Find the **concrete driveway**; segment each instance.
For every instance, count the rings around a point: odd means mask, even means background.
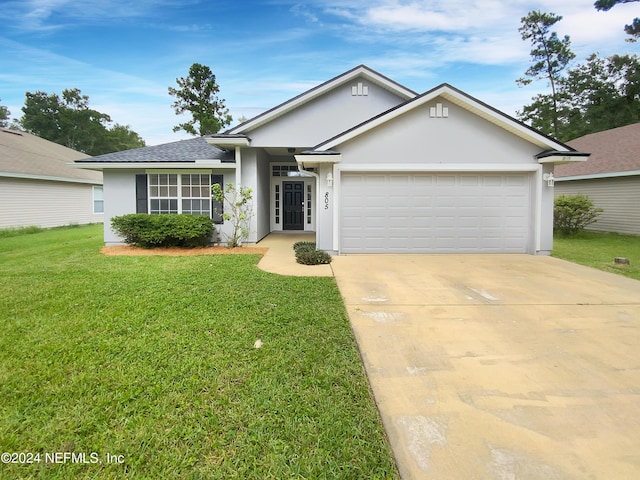
[[[359,255],[334,257],[332,268],[343,295],[371,385],[403,479],[437,480],[510,479],[640,479],[640,282],[551,258],[522,255]]]

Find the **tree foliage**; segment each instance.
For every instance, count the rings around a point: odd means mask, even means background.
[[[190,66],[189,76],[176,79],[179,89],[168,87],[168,94],[177,98],[172,105],[177,116],[189,111],[192,117],[190,121],[178,125],[173,128],[174,132],[182,130],[190,134],[202,136],[216,133],[222,128],[230,124],[232,120],[225,105],[225,100],[218,97],[220,89],[216,82],[216,77],[208,66],[195,63]]]
[[[570,39],[567,35],[561,40],[556,33],[550,31],[551,27],[564,18],[553,13],[545,13],[538,11],[531,11],[527,16],[521,18],[522,25],[519,29],[522,39],[530,41],[532,48],[530,52],[532,64],[525,73],[525,77],[521,78],[516,81],[519,85],[528,85],[534,80],[548,79],[551,89],[551,95],[545,97],[544,104],[551,115],[551,123],[556,137],[559,132],[557,84],[569,62],[575,58],[575,54],[570,50]]]
[[[557,117],[552,110],[552,101],[549,95],[537,95],[531,104],[526,105],[517,117],[545,133],[565,141],[588,134],[630,124],[640,121],[640,61],[636,55],[614,55],[604,58],[592,53],[584,62],[569,70],[565,76],[558,79],[556,101]],[[558,130],[557,135],[552,125],[554,117],[558,120]]]
[[[145,143],[136,132],[132,131],[128,126],[116,125],[110,128],[111,119],[108,115],[89,108],[89,97],[82,94],[78,88],[63,90],[61,97],[54,93],[50,94],[40,91],[26,93],[25,105],[22,109],[23,115],[20,121],[21,128],[40,137],[90,155],[96,155],[145,146]]]
[[[640,0],[597,0],[594,5],[598,11],[608,11],[616,5],[630,3],[640,1]],[[636,41],[640,36],[640,18],[636,17],[631,24],[625,25],[624,29],[626,33],[632,37],[629,41]]]
[[[8,109],[8,107],[0,105],[0,127],[7,127],[9,123],[9,120],[10,112]]]

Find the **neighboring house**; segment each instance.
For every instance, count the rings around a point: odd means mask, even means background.
[[[545,180],[552,172],[554,163],[584,160],[585,155],[531,128],[445,83],[421,95],[364,66],[359,66],[221,134],[100,156],[76,162],[79,167],[104,171],[105,188],[105,243],[114,245],[123,241],[110,230],[109,217],[135,212],[211,214],[210,184],[216,182],[241,184],[253,188],[255,213],[249,242],[257,242],[271,232],[292,231],[315,231],[318,248],[339,253],[549,253],[552,247],[553,190]],[[228,222],[218,226],[224,233],[229,227]]]
[[[556,178],[555,191],[556,196],[582,194],[591,198],[595,206],[604,209],[595,222],[588,226],[590,230],[615,232],[640,235],[640,123],[634,124],[584,136],[568,142],[571,147],[592,153],[588,161],[578,164],[564,165],[557,167],[555,173]]]
[[[50,227],[74,224],[101,223],[103,219],[102,173],[79,170],[69,165],[72,161],[91,158],[84,154],[28,133],[5,129],[0,129],[0,228],[29,226]]]

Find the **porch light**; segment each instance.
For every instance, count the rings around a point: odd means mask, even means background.
[[[555,178],[553,174],[554,173],[546,173],[544,174],[543,175],[543,180],[547,182],[547,186],[549,187],[553,187],[554,186]]]
[[[328,187],[332,187],[333,181],[333,177],[331,172],[328,172],[326,176],[327,185]]]

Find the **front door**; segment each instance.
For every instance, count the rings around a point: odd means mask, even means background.
[[[284,209],[283,226],[283,230],[304,230],[304,182],[300,181],[285,181],[283,184],[284,199],[283,204]]]

